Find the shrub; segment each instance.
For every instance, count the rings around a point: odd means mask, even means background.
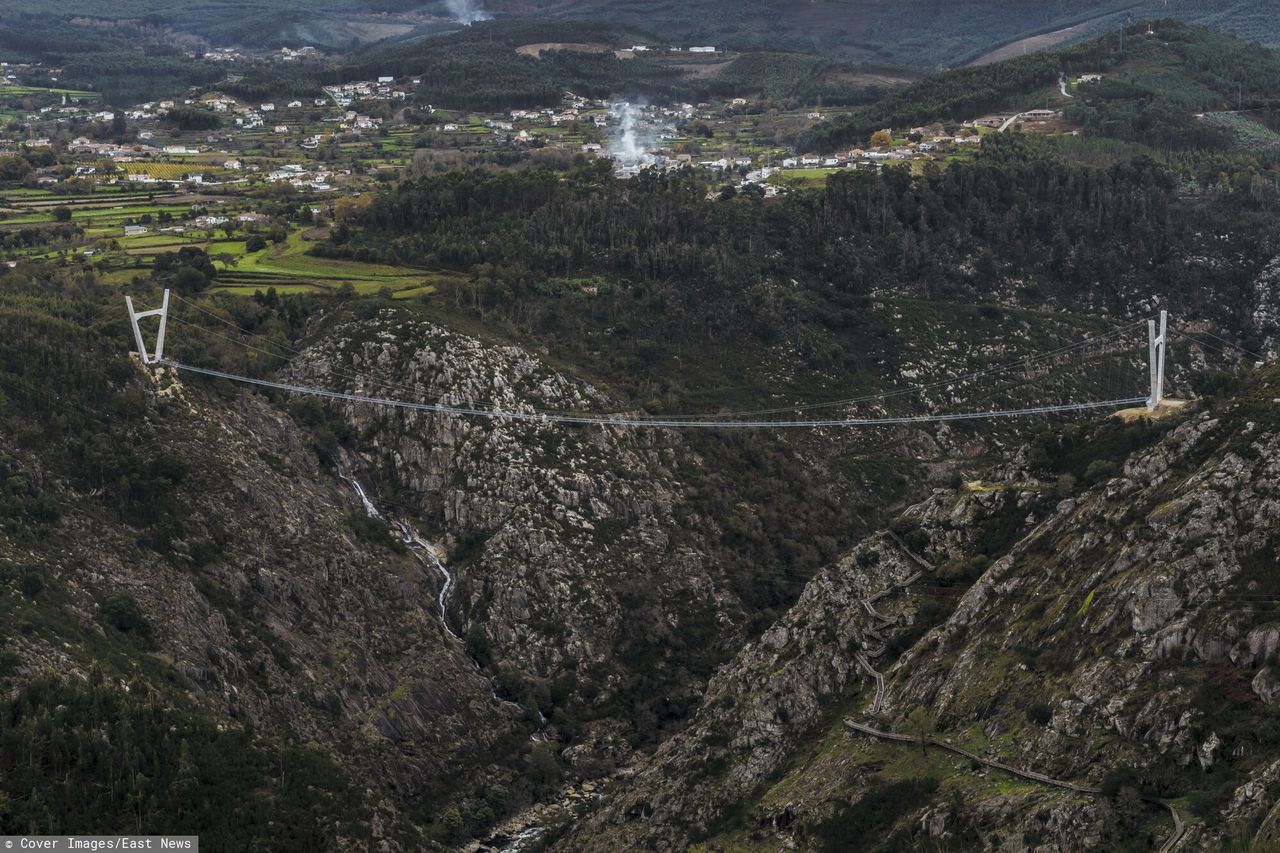
[[[834,815],[814,828],[815,848],[826,853],[843,853],[855,849],[870,849],[874,835],[893,826],[898,820],[926,805],[938,788],[939,782],[931,777],[918,780],[904,781],[874,786],[853,804],[839,806]]]
[[[402,554],[406,549],[404,543],[394,537],[385,523],[362,512],[353,512],[348,517],[348,523],[358,539],[369,544],[385,548]]]
[[[45,588],[45,584],[39,573],[30,569],[23,573],[19,582],[19,588],[24,595],[30,598],[36,598]]]
[[[136,599],[125,593],[117,593],[109,596],[101,605],[100,610],[103,620],[111,627],[144,643],[150,643],[152,636],[152,628]]]
[[[1116,799],[1123,788],[1130,788],[1134,790],[1140,790],[1140,784],[1137,771],[1129,766],[1121,766],[1109,769],[1104,776],[1100,786],[1102,795],[1109,799]]]
[[[1086,481],[1092,484],[1103,482],[1110,479],[1115,476],[1118,471],[1118,467],[1115,463],[1108,460],[1095,460],[1087,466],[1084,476]]]
[[[1045,725],[1049,723],[1052,717],[1052,708],[1046,703],[1034,703],[1026,709],[1026,716],[1029,721],[1038,725]]]

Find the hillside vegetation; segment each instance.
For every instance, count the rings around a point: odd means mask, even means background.
[[[723,0],[675,5],[654,0],[620,3],[615,0],[578,0],[530,3],[525,0],[492,0],[488,7],[500,14],[527,15],[532,11],[567,18],[603,19],[642,26],[676,43],[708,43],[740,49],[781,48],[840,58],[890,62],[920,68],[961,65],[996,47],[1025,37],[1087,22],[1086,37],[1115,27],[1130,17],[1141,20],[1172,16],[1187,22],[1202,23],[1264,43],[1280,43],[1280,6],[1273,0],[1260,2],[1200,0],[1084,0],[1080,2],[1035,2],[1031,0],[968,0],[964,2],[857,0],[823,0],[802,4],[765,0],[737,4]]]
[[[534,170],[508,173],[457,172],[406,183],[376,199],[357,229],[339,229],[315,250],[328,256],[441,266],[469,272],[470,280],[439,297],[584,359],[607,343],[620,384],[657,373],[671,390],[711,364],[688,351],[689,342],[763,350],[782,345],[812,371],[858,370],[866,343],[860,323],[867,300],[890,287],[898,294],[974,303],[999,297],[1013,304],[1085,306],[1122,314],[1136,294],[1156,292],[1227,322],[1243,305],[1256,265],[1186,265],[1184,252],[1212,251],[1203,236],[1209,223],[1228,217],[1240,226],[1231,236],[1241,257],[1269,258],[1269,209],[1276,197],[1275,180],[1263,180],[1257,197],[1234,192],[1191,201],[1178,197],[1179,171],[1144,158],[1103,169],[1064,165],[1050,148],[1030,144],[1020,135],[988,138],[977,161],[912,177],[907,170],[840,173],[820,191],[796,193],[770,203],[744,196],[707,203],[704,188],[691,174],[646,174],[626,182],[592,166],[566,174]],[[1250,177],[1251,162],[1221,158],[1198,165],[1194,176],[1225,189],[1217,169]]]
[[[1203,149],[1226,146],[1224,135],[1194,118],[1194,113],[1226,109],[1259,111],[1272,123],[1280,103],[1280,52],[1202,27],[1164,20],[1149,24],[1134,24],[1117,33],[1062,49],[986,65],[943,72],[895,92],[876,103],[813,130],[811,145],[824,150],[865,141],[877,128],[910,126],[934,120],[964,120],[995,110],[1023,109],[1030,96],[1041,92],[1041,105],[1050,98],[1059,74],[1102,73],[1104,80],[1080,88],[1078,98],[1067,104],[1066,117],[1083,125],[1087,133],[1141,142],[1157,148]]]
[[[566,90],[582,96],[604,98],[619,96],[698,101],[710,98],[755,95],[776,99],[795,98],[808,103],[868,103],[881,93],[881,87],[839,81],[840,74],[857,79],[857,67],[804,53],[763,51],[700,59],[695,55],[670,55],[662,50],[619,57],[613,48],[640,43],[661,44],[662,39],[644,30],[574,21],[504,20],[478,23],[466,29],[365,51],[325,74],[325,80],[365,79],[384,74],[422,79],[419,95],[430,102],[477,110],[556,105]],[[593,51],[544,49],[535,56],[517,50],[525,45],[566,42],[602,46]],[[281,78],[262,87],[280,89],[289,85]]]
[[[778,0],[755,0],[746,4],[716,0],[682,4],[645,0],[623,3],[616,0],[489,0],[480,7],[502,19],[527,19],[558,26],[570,21],[604,21],[653,33],[658,44],[713,44],[724,48],[808,53],[828,58],[887,63],[922,68],[959,65],[1011,41],[1084,23],[1086,36],[1116,27],[1127,18],[1148,19],[1171,15],[1185,21],[1207,24],[1264,43],[1280,43],[1280,9],[1275,0],[1212,2],[1208,0],[1093,0],[1043,3],[1030,0],[967,0],[959,3],[917,0],[901,3],[882,0],[824,0],[798,5]],[[63,25],[73,17],[132,23],[197,35],[216,45],[264,46],[312,44],[335,51],[378,38],[388,22],[400,29],[417,27],[419,33],[458,28],[444,2],[415,3],[404,0],[365,0],[353,3],[325,0],[302,7],[273,0],[214,0],[179,10],[160,0],[134,0],[112,4],[99,0],[56,0],[41,11],[45,18]],[[572,39],[554,36],[540,41],[563,42]]]

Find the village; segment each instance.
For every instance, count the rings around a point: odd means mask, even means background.
[[[402,178],[465,165],[569,164],[579,159],[610,159],[619,178],[632,178],[647,170],[695,169],[708,177],[716,195],[745,191],[766,197],[820,184],[840,170],[926,167],[972,156],[984,135],[1018,129],[1030,132],[1072,132],[1057,109],[1032,109],[1019,114],[982,116],[960,124],[881,129],[862,146],[821,156],[797,148],[807,129],[840,114],[830,109],[785,106],[746,96],[701,103],[626,102],[565,93],[557,106],[485,112],[450,110],[419,98],[420,78],[387,76],[330,85],[310,96],[251,100],[217,87],[123,107],[106,105],[96,93],[57,88],[59,68],[5,65],[0,91],[0,165],[6,188],[0,192],[0,257],[9,267],[38,256],[94,265],[106,277],[127,280],[161,253],[190,245],[208,251],[226,271],[221,286],[246,290],[261,283],[307,289],[326,286],[306,256],[308,243],[367,203],[372,194]],[[339,281],[364,286],[423,287],[415,270],[353,270]],[[660,49],[634,44],[632,53]],[[679,50],[715,52],[710,45]]]

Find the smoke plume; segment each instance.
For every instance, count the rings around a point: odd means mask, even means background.
[[[446,6],[457,22],[468,27],[478,21],[484,21],[491,20],[493,16],[484,10],[476,0],[446,0]]]
[[[609,155],[621,166],[634,167],[651,164],[653,159],[646,149],[652,142],[646,133],[639,128],[640,110],[630,102],[616,102],[609,107],[617,129],[611,135],[609,147]]]

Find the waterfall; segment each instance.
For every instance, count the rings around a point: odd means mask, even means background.
[[[447,599],[454,580],[452,574],[438,554],[434,546],[424,540],[416,530],[405,520],[396,520],[395,526],[404,542],[419,555],[425,555],[426,559],[440,572],[443,582],[438,595],[438,602],[441,621],[452,636],[460,640],[450,625],[446,613]]]
[[[420,561],[432,564],[439,572],[443,581],[437,598],[441,621],[447,632],[457,640],[462,640],[454,631],[447,618],[447,599],[453,585],[454,577],[438,554],[434,546],[427,542],[407,520],[397,519],[390,525],[399,535],[400,539],[413,551]],[[340,471],[339,477],[352,486],[360,499],[367,514],[371,517],[380,521],[387,522],[387,518],[380,512],[358,480],[354,477]]]
[[[385,519],[370,499],[359,481],[352,477],[340,472],[339,474],[340,478],[347,482],[353,487],[361,501],[367,514],[371,517],[381,521],[385,521]]]

